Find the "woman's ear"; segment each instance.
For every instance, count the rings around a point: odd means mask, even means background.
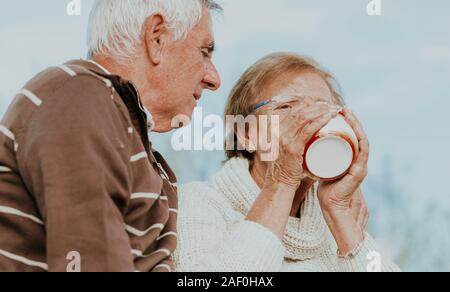
[[[164,49],[166,45],[169,36],[169,32],[166,26],[165,20],[163,16],[157,13],[152,15],[147,18],[144,28],[144,47],[147,53],[149,59],[155,66],[160,64]]]
[[[235,134],[240,147],[244,149],[249,153],[253,153],[257,151],[257,129],[253,127],[249,127],[249,125],[245,123],[245,127],[240,127],[236,125],[235,130]]]

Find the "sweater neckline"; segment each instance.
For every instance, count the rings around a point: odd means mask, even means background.
[[[324,220],[317,196],[316,186],[314,186],[307,196],[305,201],[301,207],[301,214],[300,218],[296,218],[290,217],[287,225],[283,244],[285,248],[285,258],[292,260],[305,260],[312,259],[318,256],[325,246],[327,241],[328,229]],[[210,180],[210,184],[229,200],[234,210],[245,216],[248,212],[255,201],[261,190],[254,180],[250,173],[248,160],[240,158],[234,158],[225,163],[222,169]]]

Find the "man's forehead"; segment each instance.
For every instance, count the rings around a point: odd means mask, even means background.
[[[203,13],[202,17],[197,25],[192,29],[191,34],[191,35],[196,36],[201,41],[206,44],[212,43],[214,42],[214,38],[213,27],[212,18],[209,11],[207,10]]]

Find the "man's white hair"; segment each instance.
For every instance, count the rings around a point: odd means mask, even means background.
[[[94,54],[105,55],[111,55],[122,61],[126,60],[136,52],[136,48],[141,44],[142,38],[143,28],[148,17],[155,13],[159,13],[164,17],[168,27],[174,35],[175,41],[183,39],[196,24],[200,21],[204,8],[211,10],[221,10],[221,6],[213,0],[96,0],[90,16],[88,34],[88,49],[90,57]]]

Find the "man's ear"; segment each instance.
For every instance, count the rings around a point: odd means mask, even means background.
[[[149,59],[154,65],[158,65],[161,61],[162,55],[167,42],[170,35],[166,25],[165,19],[162,15],[157,13],[158,14],[153,14],[147,18],[144,28],[144,47],[147,53]]]

